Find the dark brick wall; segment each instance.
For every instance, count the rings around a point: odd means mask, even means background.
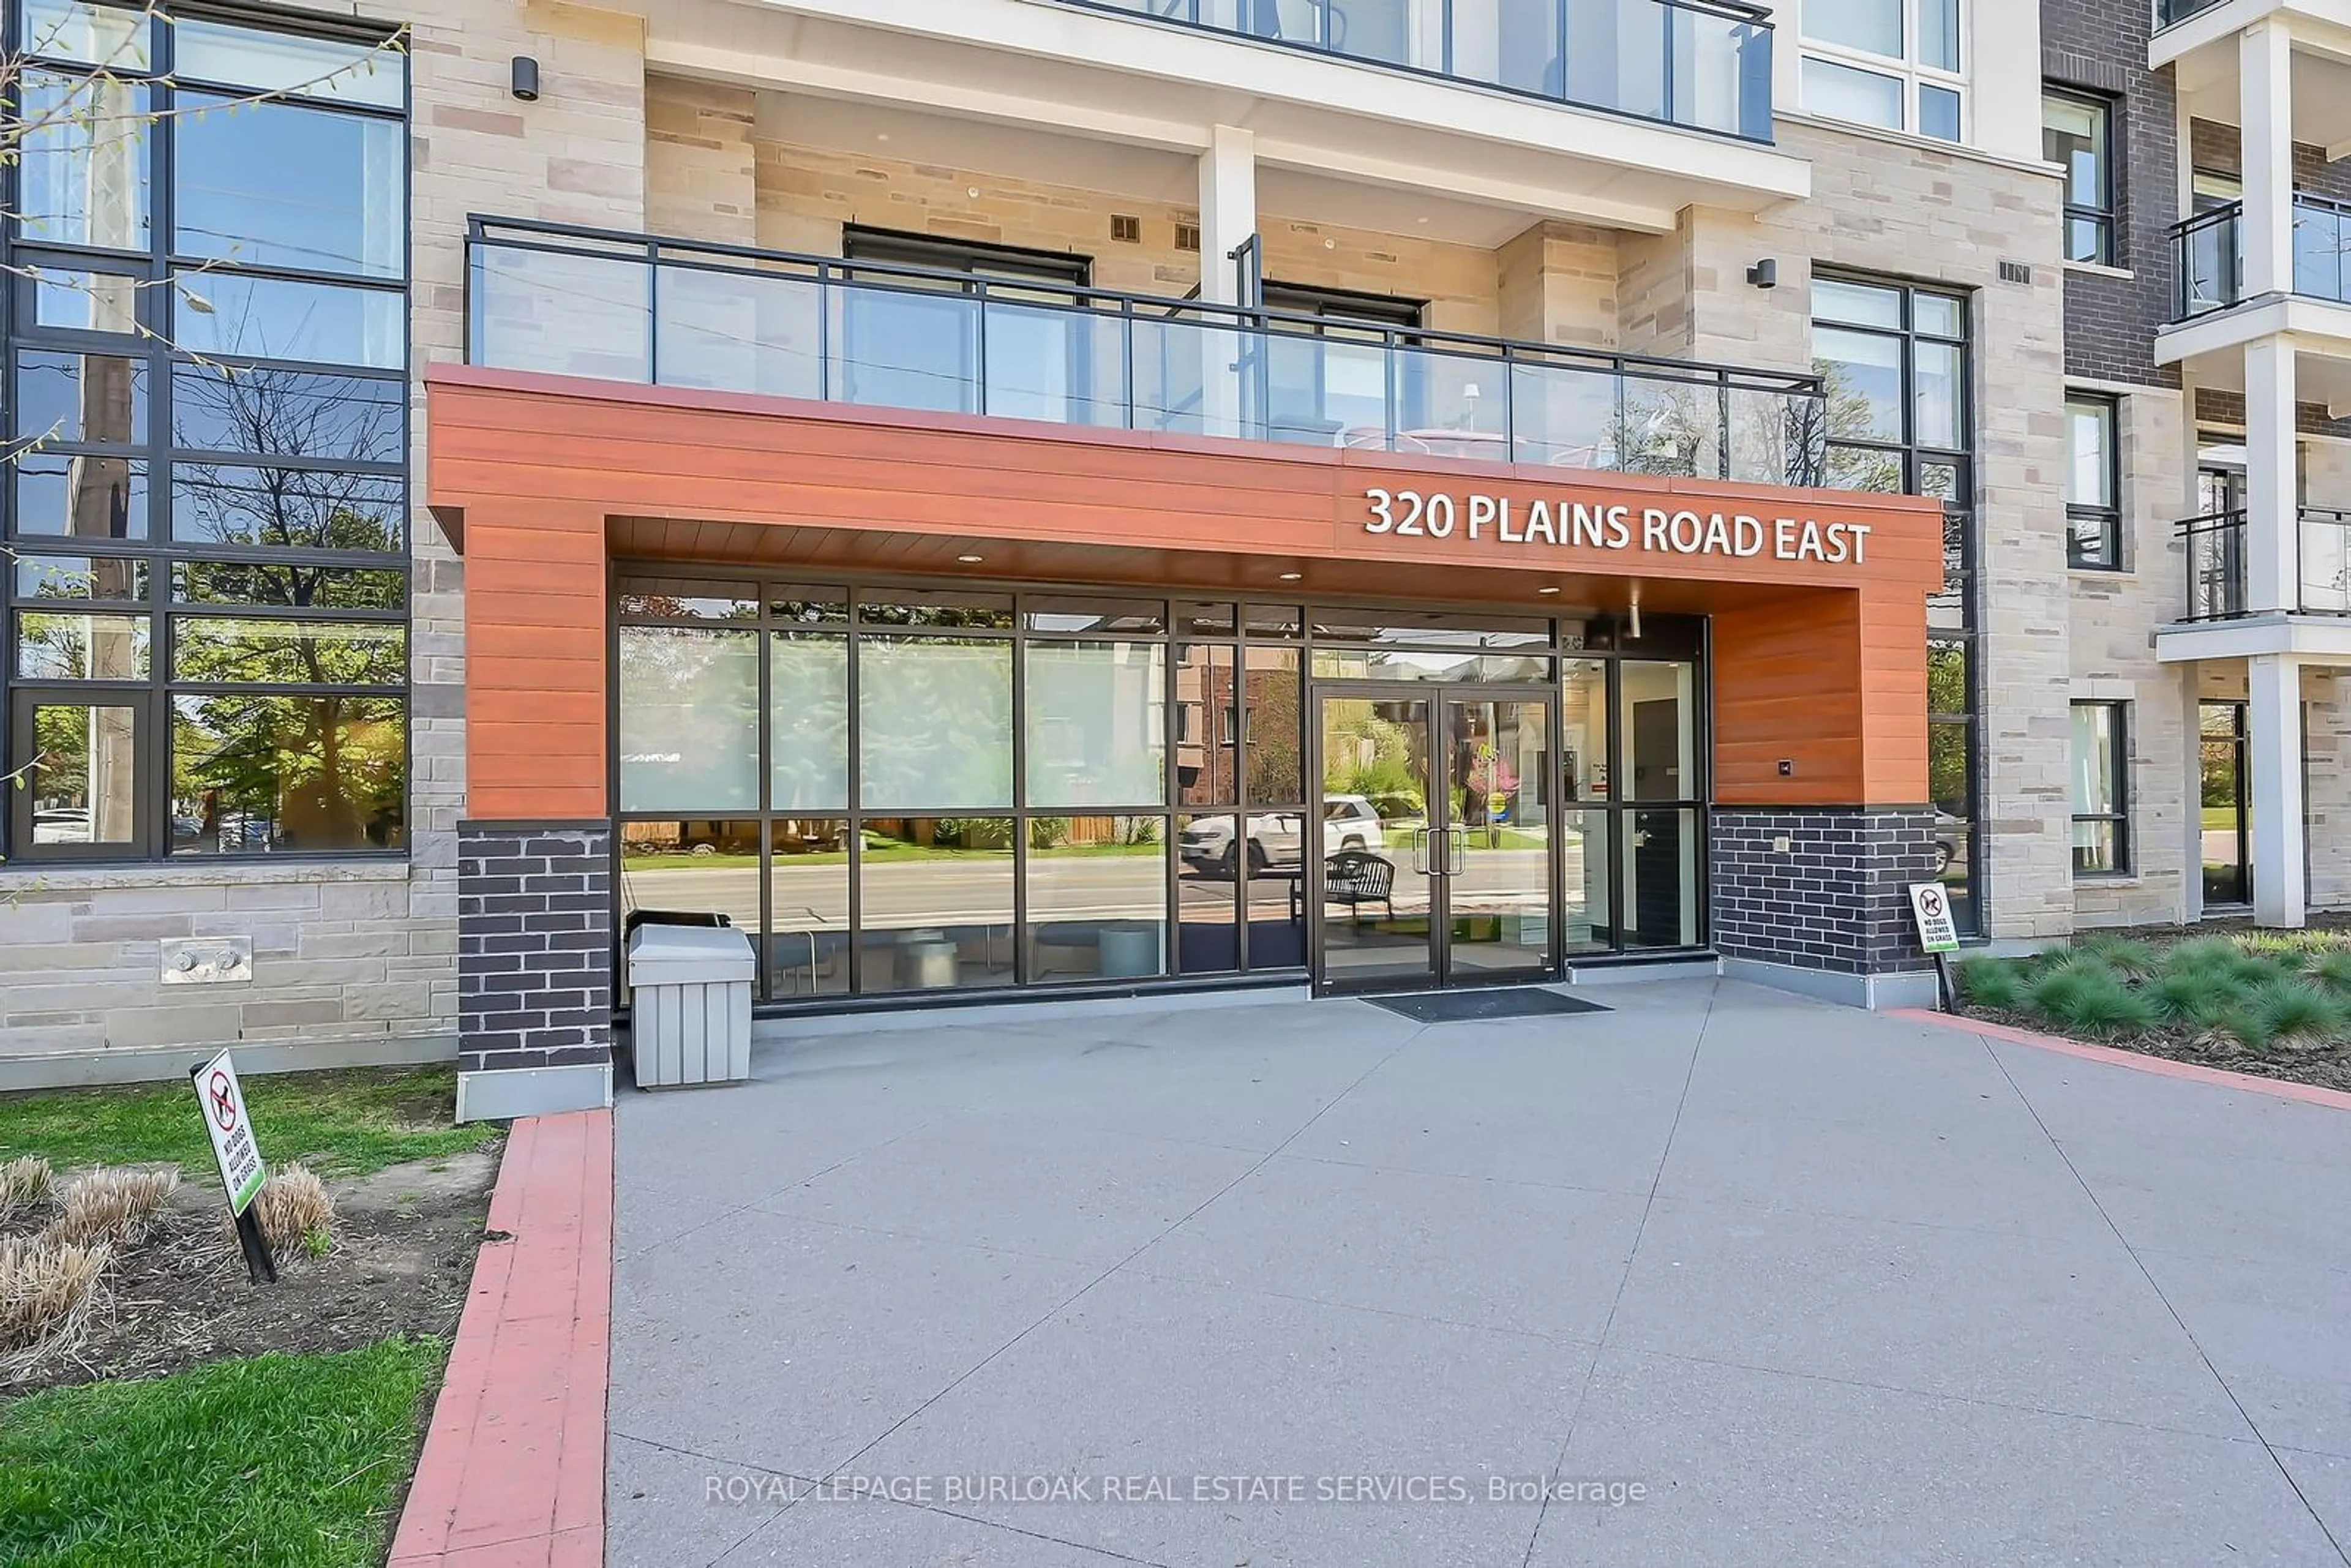
[[[1907,885],[1934,879],[1934,821],[1932,811],[1821,808],[1780,810],[1718,807],[1712,814],[1709,839],[1713,945],[1727,956],[1844,973],[1865,974],[1924,968],[1929,962],[1917,945],[1907,903]],[[1782,835],[1791,841],[1786,853],[1773,848]]]
[[[2195,413],[2199,424],[2241,430],[2245,422],[2245,403],[2242,392],[2220,389],[2198,388]],[[2299,402],[2295,413],[2299,434],[2351,439],[2351,418],[2338,419],[2331,417],[2325,403]]]
[[[604,824],[459,824],[458,946],[460,1065],[464,1071],[602,1063],[610,1060],[613,948],[611,829]]]
[[[2153,363],[2154,333],[2170,318],[2176,285],[2168,230],[2178,219],[2177,120],[2172,79],[2146,68],[2153,8],[2147,0],[2043,0],[2043,76],[2052,84],[2106,99],[2114,104],[2117,215],[2112,264],[2133,274],[2126,279],[2070,270],[2065,277],[2066,372],[2073,376],[2138,384],[2177,387],[2179,370]]]
[[[2294,147],[2294,181],[2296,191],[2338,201],[2351,201],[2351,160],[2327,161],[2323,148],[2297,142]],[[2194,168],[2234,176],[2241,172],[2241,138],[2236,126],[2198,119],[2190,121],[2190,150]]]

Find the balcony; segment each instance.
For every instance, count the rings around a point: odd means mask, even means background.
[[[1766,8],[1724,0],[1063,0],[1064,4],[1116,12],[1667,124],[1769,143],[1772,139],[1772,29]]]
[[[2242,275],[2242,203],[2235,201],[2176,225],[2173,232],[2179,294],[2175,303],[2175,322],[2238,305],[2246,298]],[[2294,292],[2298,296],[2338,303],[2351,303],[2351,206],[2309,195],[2296,195],[2294,205]]]
[[[2224,2],[2224,0],[2156,0],[2156,24],[2158,28],[2168,27],[2185,21]]]
[[[1829,411],[1818,379],[1351,322],[944,271],[476,217],[468,231],[468,362],[495,368],[931,413],[1019,419],[1072,426],[1803,486],[1821,484]]]
[[[2295,540],[2299,589],[2295,603],[2288,606],[2249,605],[2246,512],[2238,510],[2193,518],[2179,525],[2188,556],[2188,606],[2184,620],[2190,622],[2220,622],[2279,613],[2351,617],[2351,512],[2303,507],[2298,513]]]

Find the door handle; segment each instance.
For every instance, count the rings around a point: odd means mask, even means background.
[[[1445,830],[1447,844],[1446,875],[1460,874],[1466,867],[1466,852],[1469,830],[1464,825],[1453,825]]]
[[[1415,831],[1412,851],[1413,870],[1416,875],[1428,876],[1442,874],[1441,870],[1432,868],[1430,858],[1431,837],[1434,830],[1423,828]]]

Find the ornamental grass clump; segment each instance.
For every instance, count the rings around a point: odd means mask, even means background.
[[[2351,1000],[2351,947],[2336,947],[2317,956],[2310,967],[2309,974],[2314,982],[2324,985],[2335,994]]]
[[[2160,971],[2164,966],[2161,955],[2149,944],[2112,933],[2091,935],[2075,943],[2072,950],[2074,955],[2096,959],[2122,977],[2132,979],[2145,978]]]
[[[2200,1033],[2216,1030],[2231,1009],[2241,1004],[2249,989],[2229,974],[2190,967],[2171,969],[2148,982],[2139,993],[2154,1009],[2161,1021],[2194,1030]]]
[[[63,1243],[45,1236],[0,1241],[0,1382],[12,1381],[30,1372],[44,1360],[74,1345],[82,1336],[98,1302],[103,1278],[112,1258],[111,1249],[102,1243],[89,1245]]]
[[[2016,966],[2006,960],[1985,955],[1975,955],[1961,959],[1956,967],[1957,977],[1966,1000],[1972,1005],[2006,1010],[2017,1009],[2023,1003],[2026,985]]]
[[[124,1247],[143,1240],[155,1226],[163,1205],[179,1185],[181,1176],[176,1166],[156,1170],[98,1169],[70,1181],[58,1194],[60,1212],[44,1234],[59,1244],[110,1243]]]
[[[2351,1038],[2351,1008],[2323,988],[2299,977],[2279,977],[2248,988],[2240,1001],[2225,1014],[2220,1027],[2247,1048],[2257,1052],[2304,1051],[2337,1047]]]
[[[54,1192],[52,1170],[47,1161],[38,1156],[26,1156],[0,1165],[0,1221],[7,1221],[47,1207]]]
[[[2155,1007],[2136,992],[2123,977],[2098,959],[2076,955],[2047,967],[2032,982],[2030,999],[2032,1009],[2067,1030],[2094,1035],[2139,1031],[2154,1027],[2158,1020]]]
[[[252,1211],[273,1252],[283,1257],[298,1248],[315,1258],[330,1249],[335,1215],[334,1200],[319,1177],[301,1164],[288,1164],[267,1178],[252,1203]],[[223,1225],[234,1235],[234,1218],[224,1210]]]

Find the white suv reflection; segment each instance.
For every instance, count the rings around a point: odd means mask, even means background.
[[[1253,870],[1300,864],[1304,852],[1306,819],[1297,811],[1255,813],[1249,819],[1246,855]],[[1381,851],[1386,847],[1381,814],[1366,798],[1356,794],[1326,797],[1323,805],[1325,851],[1354,850]],[[1228,817],[1196,818],[1182,835],[1177,849],[1183,862],[1198,872],[1231,875],[1238,871],[1242,851],[1235,841],[1234,819]]]

